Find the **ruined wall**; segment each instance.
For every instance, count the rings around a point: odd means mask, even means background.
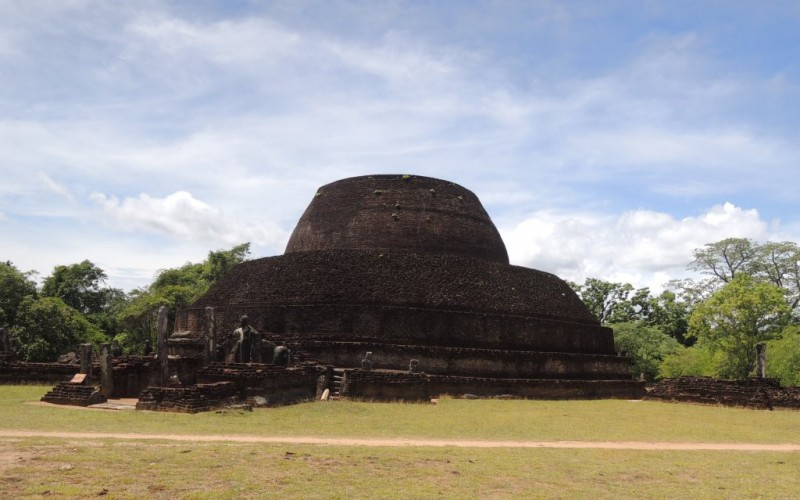
[[[136,406],[136,410],[165,411],[170,411],[188,413],[194,413],[221,408],[239,402],[238,389],[235,383],[227,382],[200,384],[188,387],[148,387],[141,394]]]
[[[530,317],[423,308],[384,307],[373,305],[300,305],[280,306],[264,304],[242,304],[238,306],[215,309],[215,319],[218,335],[231,332],[238,327],[241,314],[247,314],[253,327],[260,332],[278,334],[285,338],[301,333],[310,340],[369,341],[394,344],[511,349],[516,350],[608,354],[615,354],[612,330],[605,327]],[[187,322],[180,327],[200,333],[206,328],[203,308],[186,310]]]
[[[660,381],[648,391],[646,398],[659,400],[729,406],[759,409],[785,408],[790,409],[800,409],[800,388],[782,388],[776,380],[768,379],[720,380],[707,377],[679,377]]]
[[[359,342],[296,341],[301,350],[322,363],[335,366],[348,367],[359,367],[366,352],[372,352],[373,369],[407,369],[411,359],[419,360],[419,370],[431,374],[445,374],[481,377],[590,379],[630,379],[630,362],[626,357],[604,355],[574,354],[551,352],[526,352],[492,349],[473,349],[382,344]]]
[[[496,228],[478,199],[471,191],[448,181],[418,176],[378,175],[345,179],[321,187],[300,219],[286,247],[286,253],[338,249],[405,250],[417,253],[456,254],[507,264],[508,258],[505,246]]]
[[[301,365],[288,368],[272,365],[235,363],[231,364],[217,363],[212,363],[200,370],[197,378],[204,383],[227,381],[236,384],[239,398],[244,401],[252,401],[257,397],[264,398],[268,406],[274,406],[306,400],[313,400],[316,394],[317,380],[323,368],[310,365]]]
[[[353,399],[376,401],[430,402],[430,394],[428,377],[421,374],[399,373],[359,370],[349,370],[345,372],[341,390],[341,396]]]
[[[470,394],[482,397],[512,396],[517,398],[557,400],[562,399],[602,399],[607,398],[630,399],[640,399],[644,395],[645,385],[643,381],[627,380],[587,380],[539,379],[509,379],[429,375],[431,395],[435,397],[445,395],[459,395]]]

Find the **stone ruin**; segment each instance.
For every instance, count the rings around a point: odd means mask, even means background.
[[[101,398],[138,398],[138,409],[195,412],[235,405],[275,405],[332,397],[373,400],[427,401],[440,395],[550,399],[642,398],[645,382],[631,378],[628,359],[615,353],[612,330],[601,326],[566,282],[546,272],[510,265],[505,245],[478,198],[467,189],[447,181],[419,176],[377,175],[340,180],[320,188],[296,226],[283,255],[252,260],[236,266],[192,306],[178,312],[172,334],[167,333],[166,310],[160,311],[158,352],[143,356],[113,356],[107,343],[96,360],[82,352],[81,377],[63,383],[65,370],[76,373],[76,367],[0,360],[0,380],[61,380],[43,400],[84,406]],[[235,356],[236,330],[245,314],[253,328],[251,362],[243,363]],[[99,389],[89,391],[92,381],[99,381]]]
[[[564,398],[641,398],[645,383],[631,378],[628,359],[615,353],[612,330],[602,326],[565,282],[552,274],[509,264],[506,248],[497,230],[475,194],[452,182],[419,176],[379,175],[345,179],[320,187],[300,219],[282,255],[247,261],[235,267],[202,297],[177,316],[176,330],[187,331],[187,339],[202,339],[219,347],[239,325],[240,316],[247,315],[252,326],[263,335],[265,345],[285,344],[299,361],[318,367],[318,389],[350,398],[426,400],[441,394],[559,399]]]
[[[800,388],[782,388],[777,380],[760,376],[744,380],[721,380],[708,377],[697,377],[686,376],[682,377],[663,379],[648,390],[645,399],[675,402],[692,403],[767,410],[780,409],[800,410]]]

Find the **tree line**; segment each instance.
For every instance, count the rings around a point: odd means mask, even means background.
[[[58,355],[72,351],[81,343],[91,343],[97,346],[104,341],[118,344],[125,354],[142,354],[155,337],[158,310],[162,305],[168,308],[171,329],[177,309],[190,304],[202,295],[235,265],[245,260],[250,252],[250,243],[245,243],[227,250],[211,251],[205,261],[159,271],[150,285],[126,293],[120,289],[106,286],[107,274],[88,259],[76,264],[56,266],[51,274],[43,279],[41,286],[36,286],[36,271],[21,271],[10,261],[0,262],[0,326],[7,331],[11,344],[19,359],[27,361],[54,361]]]
[[[569,283],[601,323],[614,329],[616,349],[632,359],[632,371],[650,380],[685,375],[704,375],[725,378],[744,378],[754,374],[757,344],[766,342],[768,355],[768,376],[779,378],[784,385],[800,385],[800,248],[795,242],[761,243],[741,238],[730,238],[695,249],[688,269],[698,273],[698,279],[672,280],[658,296],[646,288],[635,288],[630,284],[587,278],[583,284]],[[157,312],[162,305],[168,307],[170,322],[174,322],[176,310],[192,303],[235,265],[245,260],[251,251],[249,242],[226,250],[210,251],[205,261],[159,271],[150,285],[128,292],[105,286],[108,275],[91,261],[57,267],[37,286],[34,271],[20,271],[9,261],[0,263],[0,326],[6,329],[19,359],[31,361],[51,361],[81,343],[117,342],[125,354],[141,354],[155,337]]]
[[[699,274],[698,279],[673,280],[666,284],[665,290],[655,297],[648,288],[635,289],[629,283],[614,283],[588,277],[583,284],[569,283],[603,325],[613,328],[617,350],[633,359],[632,372],[643,374],[648,380],[686,375],[698,375],[740,379],[753,375],[756,363],[756,345],[764,342],[767,347],[767,375],[779,379],[783,385],[800,385],[800,248],[795,242],[768,242],[762,244],[746,238],[728,238],[694,250],[692,260],[686,267]]]

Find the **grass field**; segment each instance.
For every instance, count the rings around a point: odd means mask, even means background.
[[[433,448],[429,447],[389,448],[272,444],[210,443],[122,440],[86,440],[46,438],[0,438],[0,498],[51,496],[86,497],[102,494],[112,498],[238,498],[242,497],[331,498],[635,498],[800,498],[800,453],[717,451],[640,451],[622,450]],[[174,434],[240,434],[262,436],[383,437],[504,440],[670,441],[749,443],[800,443],[800,412],[780,411],[773,412],[649,402],[614,401],[519,401],[442,399],[438,405],[353,403],[347,402],[314,403],[249,412],[231,411],[193,415],[143,412],[112,412],[32,405],[48,388],[32,386],[0,386],[0,430],[81,431]]]

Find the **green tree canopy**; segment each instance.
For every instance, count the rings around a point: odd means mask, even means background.
[[[26,272],[21,272],[9,261],[5,262],[0,262],[0,326],[12,326],[16,324],[18,310],[25,297],[35,297],[37,294],[36,284],[31,277],[36,273],[32,271]]]
[[[738,273],[750,273],[755,259],[758,254],[757,245],[752,240],[744,238],[728,238],[718,242],[706,244],[703,248],[693,250],[693,261],[688,265],[689,269],[705,274],[708,274],[724,283],[732,281]]]
[[[613,324],[615,347],[618,352],[627,356],[631,359],[631,371],[634,376],[644,374],[645,378],[651,381],[658,377],[660,364],[668,356],[676,353],[682,348],[681,344],[674,338],[662,332],[659,328],[641,322],[632,322]]]
[[[791,311],[785,299],[783,290],[772,284],[758,282],[747,274],[739,273],[727,284],[708,299],[696,307],[689,320],[689,335],[697,338],[713,352],[724,354],[724,362],[719,371],[720,376],[738,378],[746,378],[755,368],[756,344],[778,337],[790,318]]]
[[[51,275],[45,278],[41,292],[43,296],[60,298],[67,305],[84,314],[98,312],[102,310],[104,300],[101,288],[107,277],[103,270],[88,260],[85,260],[77,264],[56,266]]]
[[[46,297],[36,300],[29,296],[23,299],[19,309],[17,325],[11,329],[11,340],[18,357],[26,361],[49,362],[55,360],[58,355],[75,350],[77,345],[87,342],[97,344],[103,340],[103,333],[88,321],[82,314],[64,303],[61,299],[54,297]]]
[[[103,270],[87,259],[77,264],[56,266],[52,274],[44,279],[41,294],[46,297],[56,297],[61,299],[64,303],[83,314],[91,322],[110,336],[116,335],[118,328],[116,315],[123,307],[127,299],[125,293],[120,289],[104,287],[107,276]]]
[[[792,325],[784,330],[781,338],[769,341],[767,344],[767,376],[778,379],[783,386],[795,386],[800,387],[800,326]]]

